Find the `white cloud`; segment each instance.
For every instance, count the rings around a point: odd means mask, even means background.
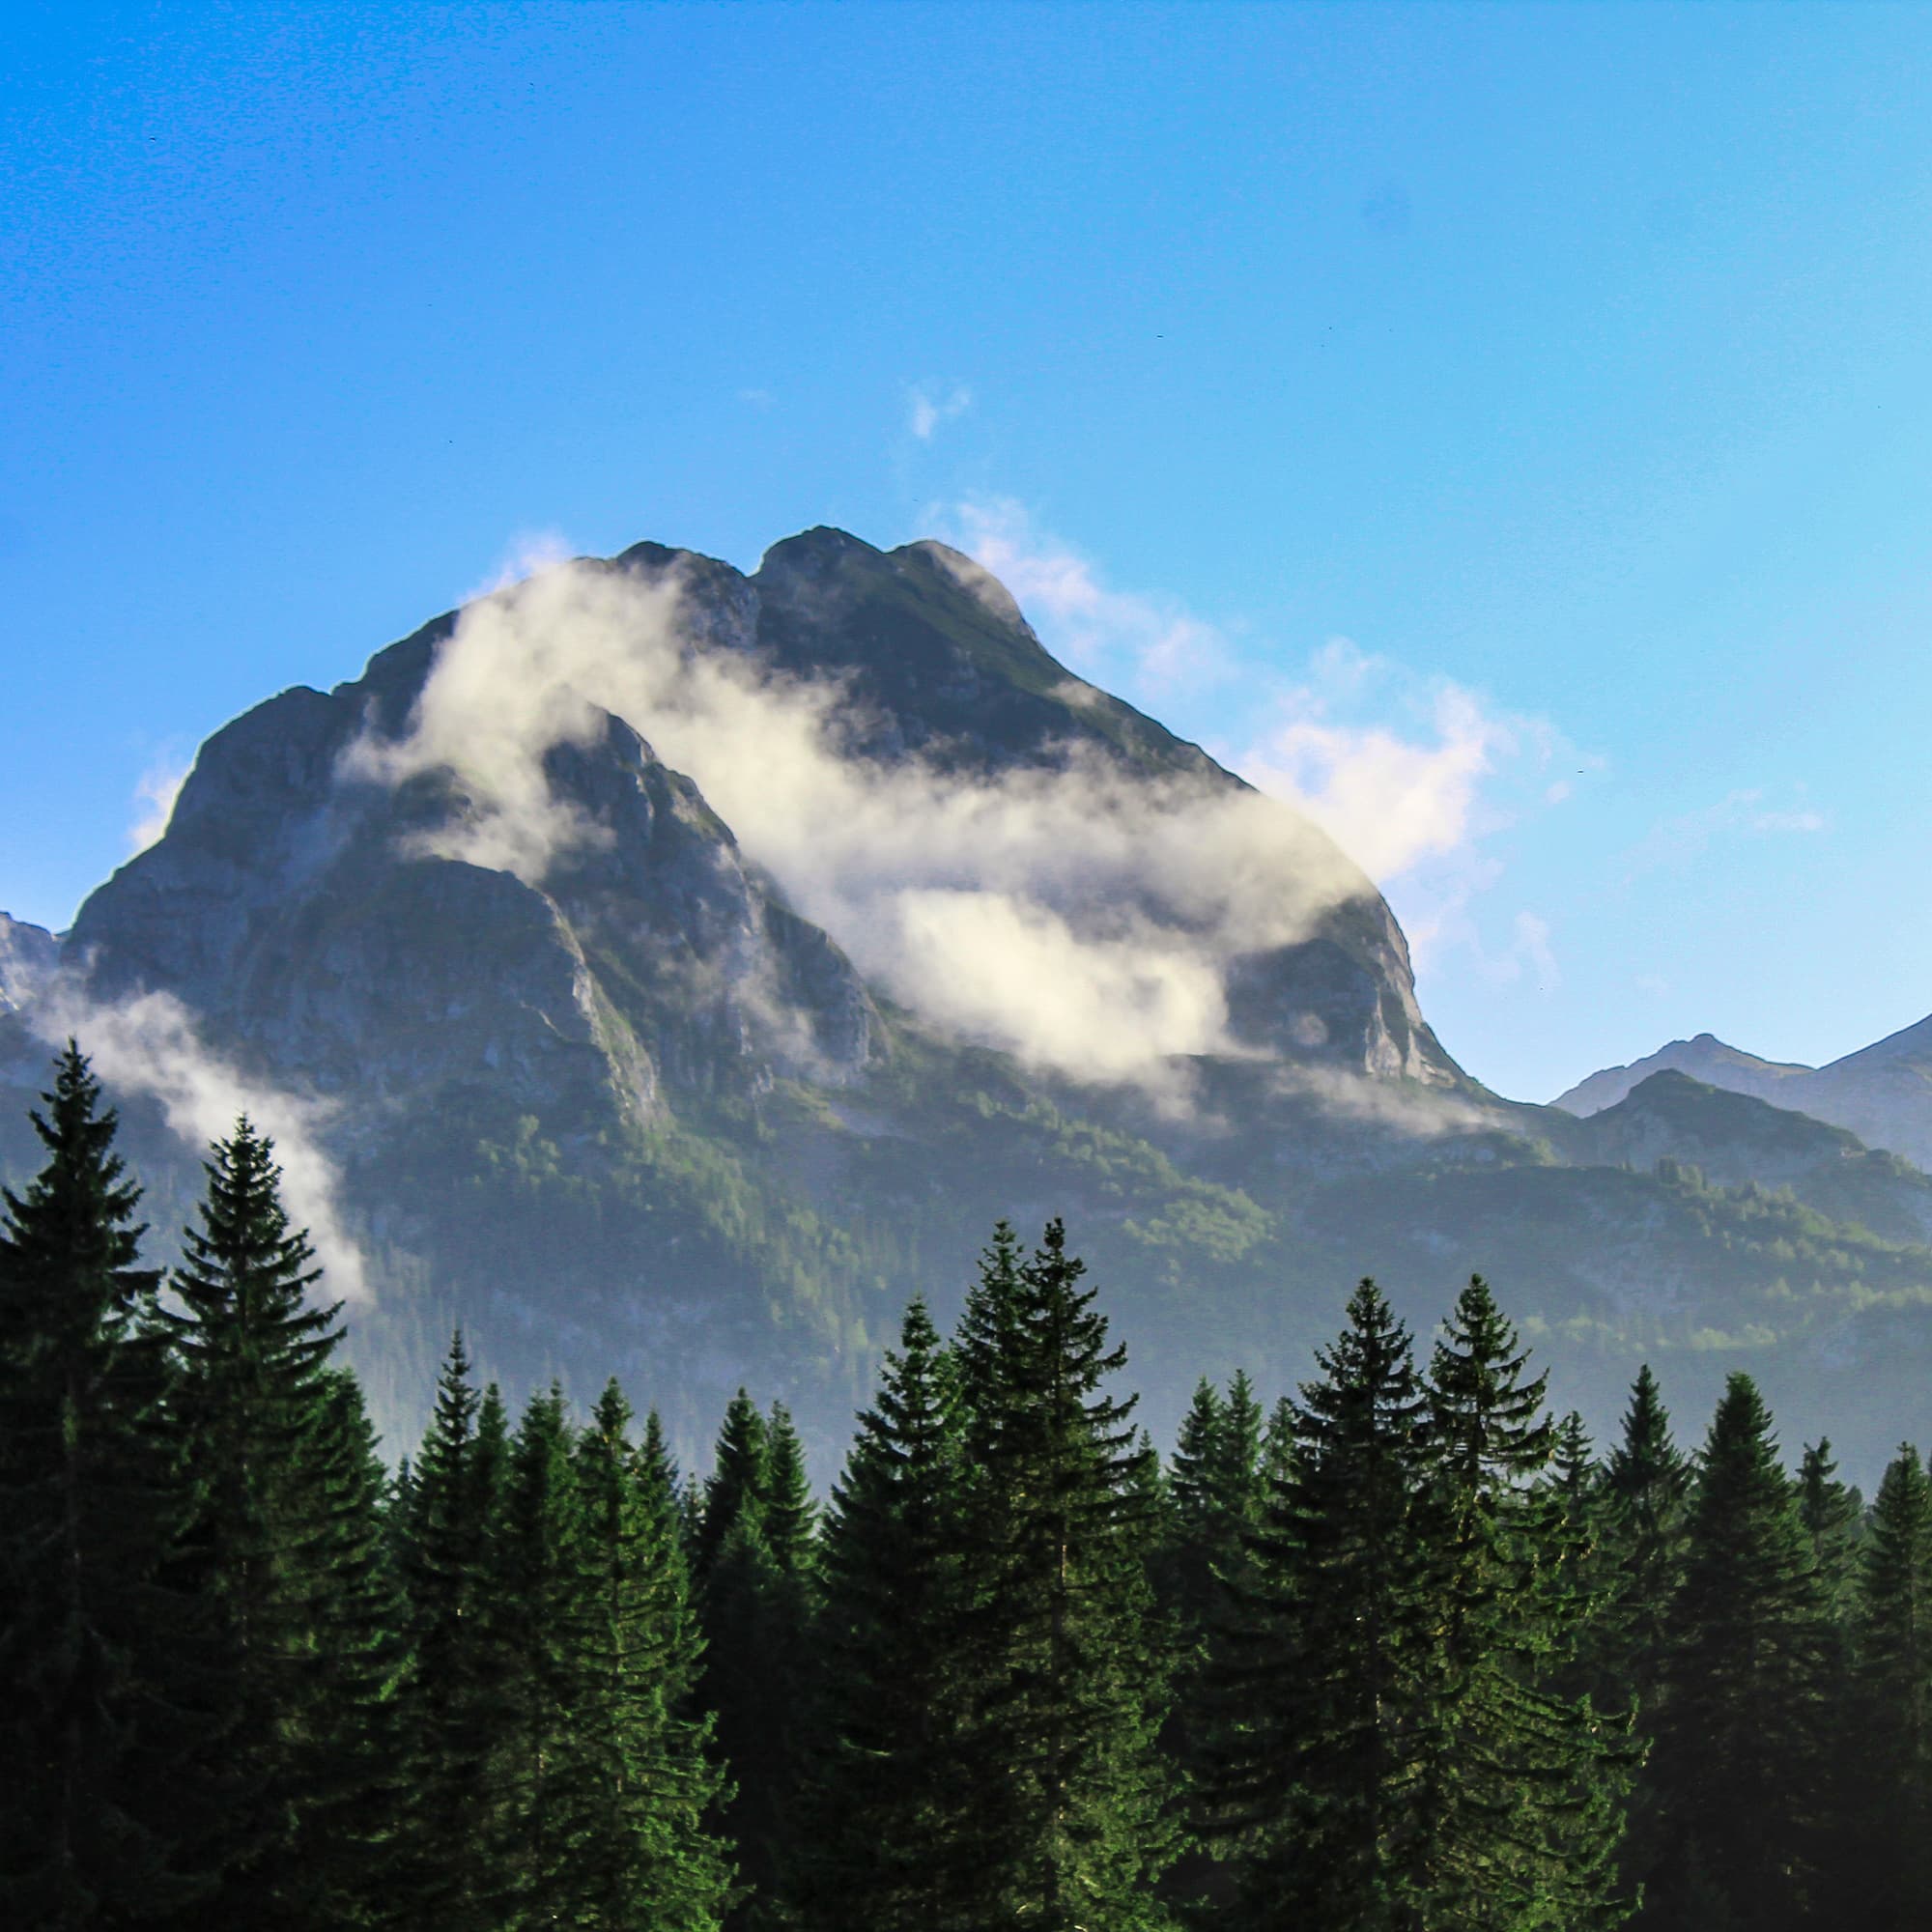
[[[1359,689],[1374,669],[1346,640],[1334,640],[1317,663],[1313,679],[1277,698],[1275,721],[1233,758],[1244,777],[1317,819],[1373,876],[1383,883],[1409,870],[1422,859],[1453,851],[1472,837],[1483,781],[1523,747],[1524,725],[1489,710],[1469,690],[1446,681],[1435,683],[1414,735],[1404,735],[1384,722],[1347,722],[1333,715],[1333,688]]]
[[[243,1113],[273,1141],[283,1175],[283,1200],[296,1226],[307,1228],[326,1275],[320,1291],[327,1298],[366,1304],[374,1300],[364,1258],[342,1214],[337,1172],[317,1138],[329,1114],[322,1104],[283,1093],[239,1070],[204,1047],[188,1009],[170,994],[154,992],[112,1004],[91,1001],[66,980],[44,989],[23,1013],[38,1036],[55,1047],[73,1037],[90,1057],[97,1074],[114,1091],[150,1097],[159,1105],[168,1127],[197,1153],[227,1135]]]
[[[1712,805],[1658,822],[1631,854],[1630,872],[1634,875],[1660,866],[1687,864],[1700,856],[1715,842],[1725,838],[1816,834],[1828,829],[1828,815],[1799,802],[1773,804],[1765,787],[1735,788]]]
[[[1024,507],[1010,498],[967,499],[939,514],[948,538],[1004,584],[1031,618],[1047,647],[1083,676],[1133,696],[1157,696],[1184,683],[1194,686],[1226,678],[1234,668],[1227,641],[1218,629],[1190,613],[1176,600],[1158,593],[1119,590],[1105,583],[1096,566],[1066,543],[1037,528]]]
[[[192,767],[192,760],[170,754],[153,762],[134,787],[137,816],[128,833],[128,852],[130,857],[156,844],[166,832],[181,790]]]
[[[772,681],[747,657],[684,647],[675,584],[649,585],[605,567],[566,564],[471,604],[434,668],[405,738],[361,740],[344,759],[347,778],[393,784],[432,768],[456,773],[462,797],[447,822],[416,846],[543,882],[561,856],[608,840],[608,829],[552,791],[542,762],[551,746],[589,741],[610,712],[638,727],[668,764],[692,776],[753,860],[772,873],[799,911],[833,933],[866,974],[912,1008],[1040,1064],[1090,1078],[1160,1084],[1172,1057],[1231,1051],[1221,970],[1234,955],[1304,938],[1335,902],[1369,889],[1361,872],[1320,833],[1263,795],[1222,785],[1127,776],[1095,753],[985,778],[905,759],[875,766],[841,753],[837,685]]]
[[[923,386],[916,386],[909,391],[908,427],[915,438],[923,441],[930,440],[937,429],[945,422],[962,414],[972,406],[972,392],[964,386],[955,386],[948,393],[937,396]]]

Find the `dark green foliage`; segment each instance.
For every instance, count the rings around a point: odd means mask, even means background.
[[[1246,1597],[1243,1639],[1223,1666],[1220,1686],[1228,1719],[1211,1789],[1218,1827],[1240,1834],[1244,1853],[1240,1924],[1257,1928],[1307,1923],[1345,1932],[1389,1932],[1414,1925],[1426,1851],[1421,1794],[1437,1733],[1429,1680],[1434,1634],[1428,1556],[1417,1527],[1425,1469],[1420,1436],[1425,1410],[1408,1334],[1373,1282],[1364,1280],[1349,1302],[1349,1327],[1316,1358],[1320,1373],[1292,1409],[1293,1450],[1277,1425],[1264,1525],[1250,1545],[1258,1578]]]
[[[228,1869],[218,1896],[203,1911],[224,1923],[339,1927],[375,1910],[383,1813],[384,1702],[397,1662],[390,1638],[394,1613],[380,1548],[380,1480],[358,1390],[328,1367],[340,1338],[336,1308],[310,1306],[308,1293],[320,1279],[305,1234],[288,1225],[271,1144],[244,1120],[212,1151],[198,1222],[185,1233],[185,1259],[172,1280],[182,1310],[162,1317],[179,1365],[170,1404],[178,1453],[202,1482],[193,1540],[221,1636],[223,1722],[217,1761],[233,1782],[223,1820]]]
[[[701,1645],[692,1605],[671,1491],[672,1475],[660,1432],[648,1431],[641,1450],[627,1440],[632,1411],[614,1381],[608,1386],[575,1450],[582,1558],[574,1624],[576,1640],[566,1754],[572,1849],[555,1899],[557,1921],[618,1932],[710,1932],[720,1923],[732,1880],[728,1854],[704,1822],[721,1790],[721,1776],[704,1753],[710,1724],[688,1715]]]
[[[1791,1484],[1779,1465],[1769,1413],[1751,1378],[1732,1375],[1705,1445],[1690,1517],[1684,1580],[1669,1608],[1663,1697],[1652,1777],[1664,1839],[1654,1877],[1654,1923],[1688,1927],[1724,1914],[1726,1922],[1765,1932],[1802,1923],[1815,1903],[1816,1864],[1823,1835],[1825,1624],[1814,1560]]]
[[[1798,1480],[1798,1500],[1827,1614],[1836,1623],[1849,1617],[1856,1593],[1860,1535],[1864,1504],[1858,1491],[1838,1479],[1829,1438],[1823,1438],[1804,1450]]]
[[[807,1690],[816,1591],[814,1538],[815,1511],[807,1486],[800,1444],[782,1405],[762,1417],[741,1388],[727,1409],[698,1523],[696,1555],[706,1650],[701,1696],[717,1717],[717,1743],[735,1789],[721,1821],[736,1844],[750,1897],[730,1922],[748,1925],[771,1924],[788,1859],[801,1764],[797,1726]]]
[[[222,1790],[208,1790],[200,1775],[219,1714],[211,1621],[185,1561],[194,1494],[163,1424],[168,1372],[154,1302],[156,1275],[138,1266],[137,1198],[113,1149],[116,1125],[83,1055],[70,1042],[33,1124],[47,1160],[18,1195],[7,1191],[0,1234],[0,1922],[43,1929],[119,1925],[187,1903],[208,1889],[219,1854],[213,1840]]]
[[[495,1567],[495,1531],[502,1494],[506,1450],[504,1411],[494,1388],[479,1399],[461,1334],[455,1336],[439,1384],[434,1417],[412,1466],[411,1513],[402,1536],[407,1629],[412,1652],[401,1700],[407,1760],[395,1917],[413,1932],[469,1932],[494,1925],[493,1829],[496,1816],[493,1762],[501,1726],[502,1667],[492,1627],[490,1582]]]
[[[961,1423],[952,1365],[922,1301],[906,1312],[897,1353],[888,1352],[874,1407],[860,1415],[858,1435],[833,1497],[824,1548],[825,1606],[816,1737],[793,1887],[804,1919],[816,1932],[972,1932],[983,1877],[967,1829],[971,1802],[967,1747],[973,1718],[972,1685],[962,1666],[973,1583],[962,1547]]]
[[[1435,1348],[1428,1379],[1428,1540],[1435,1565],[1430,1593],[1437,1623],[1433,1662],[1438,1729],[1425,1782],[1426,1888],[1435,1923],[1444,1927],[1595,1927],[1621,1924],[1631,1906],[1617,1897],[1615,1860],[1631,1760],[1620,1731],[1555,1690],[1564,1656],[1556,1634],[1577,1625],[1587,1607],[1573,1513],[1587,1476],[1587,1445],[1570,1431],[1568,1479],[1552,1487],[1539,1482],[1558,1451],[1559,1434],[1543,1412],[1547,1377],[1527,1378],[1527,1355],[1483,1279],[1471,1277]]]
[[[1691,1470],[1671,1437],[1668,1415],[1651,1369],[1645,1364],[1634,1382],[1620,1440],[1607,1461],[1604,1480],[1606,1590],[1600,1652],[1605,1680],[1634,1693],[1646,1731],[1652,1730],[1666,1648],[1668,1609],[1681,1578]]]
[[[1552,1426],[1514,1328],[1473,1278],[1419,1378],[1408,1334],[1367,1280],[1314,1378],[1267,1419],[1245,1378],[1199,1386],[1167,1473],[1111,1385],[1123,1364],[1058,1221],[1030,1257],[1001,1224],[950,1350],[915,1302],[821,1525],[788,1411],[733,1399],[702,1491],[680,1479],[654,1411],[638,1444],[617,1384],[580,1421],[554,1387],[528,1403],[513,1440],[496,1389],[477,1394],[458,1337],[419,1451],[387,1478],[301,1236],[283,1215],[271,1148],[244,1122],[213,1151],[173,1313],[158,1304],[97,1088],[71,1049],[37,1126],[47,1160],[0,1228],[0,1908],[9,1926],[456,1932],[914,1932],[1309,1926],[1315,1932],[1595,1932],[1627,1916],[1613,1865],[1622,1833],[1656,1932],[1906,1932],[1932,1919],[1932,1485],[1909,1446],[1889,1467],[1868,1520],[1820,1441],[1788,1479],[1754,1385],[1733,1378],[1691,1483],[1648,1369],[1605,1465],[1575,1414]],[[1657,1747],[1647,1767],[1627,1735],[1632,1711]]]
[[[1880,1481],[1861,1552],[1856,1618],[1856,1676],[1850,1713],[1852,1752],[1846,1781],[1856,1824],[1848,1874],[1870,1932],[1909,1932],[1932,1922],[1932,1483],[1914,1445],[1904,1443]]]
[[[1104,1391],[1124,1364],[1057,1220],[1029,1260],[1005,1223],[997,1230],[961,1320],[957,1343],[968,1469],[965,1548],[975,1592],[961,1657],[976,1706],[967,1777],[976,1814],[967,1831],[980,1856],[980,1924],[1017,1922],[1048,1932],[1099,1924],[1124,1932],[1166,1922],[1151,1886],[1172,1857],[1171,1833],[1163,1825],[1167,1781],[1153,1747],[1166,1699],[1162,1661],[1150,1637],[1151,1594],[1144,1567],[1146,1487],[1128,1418],[1132,1405]]]
[[[492,1793],[497,1812],[489,1863],[498,1876],[499,1922],[514,1930],[548,1923],[575,1849],[567,1763],[573,1722],[581,1570],[585,1560],[570,1433],[561,1390],[553,1388],[530,1399],[510,1444],[505,1488],[492,1548],[484,1613],[498,1690],[495,1709]]]

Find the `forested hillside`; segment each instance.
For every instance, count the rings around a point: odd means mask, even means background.
[[[815,1495],[788,1411],[742,1390],[724,1410],[708,1469],[680,1472],[658,1421],[612,1381],[588,1408],[540,1390],[514,1415],[452,1343],[416,1452],[393,1468],[382,1459],[308,1241],[285,1212],[273,1145],[244,1120],[212,1149],[180,1266],[161,1280],[98,1082],[71,1048],[33,1124],[42,1158],[0,1230],[0,1920],[22,1927],[608,1928],[827,1932],[1306,1925],[1335,1932],[1509,1932],[1597,1927],[1905,1930],[1932,1916],[1932,1489],[1919,1450],[1901,1444],[1869,1504],[1842,1482],[1822,1439],[1788,1467],[1758,1386],[1732,1373],[1699,1448],[1680,1445],[1648,1368],[1600,1453],[1479,1277],[1420,1340],[1367,1279],[1293,1389],[1203,1379],[1165,1457],[1137,1423],[1129,1365],[1060,1220],[1032,1246],[999,1222],[950,1336],[913,1297],[829,1496]]]

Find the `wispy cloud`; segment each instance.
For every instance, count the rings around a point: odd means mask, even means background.
[[[196,1154],[229,1133],[243,1113],[272,1139],[283,1175],[283,1198],[295,1224],[307,1228],[326,1274],[324,1294],[362,1305],[374,1300],[367,1264],[342,1210],[338,1175],[319,1137],[330,1115],[327,1105],[288,1094],[240,1069],[205,1045],[190,1011],[173,995],[156,992],[112,1003],[92,1000],[69,978],[44,986],[22,1012],[33,1032],[51,1047],[75,1038],[108,1087],[123,1094],[148,1097],[157,1103],[169,1128]]]
[[[1048,648],[1082,675],[1134,697],[1157,697],[1179,685],[1222,680],[1232,673],[1233,662],[1227,639],[1215,626],[1189,612],[1179,600],[1156,591],[1125,590],[1109,585],[1098,566],[1066,542],[1038,527],[1023,505],[1010,497],[967,499],[938,513],[943,534],[1004,584],[1033,622]]]
[[[1780,801],[1766,787],[1735,788],[1710,806],[1658,821],[1630,856],[1627,875],[1634,876],[1660,867],[1685,865],[1698,858],[1716,842],[1729,838],[1818,834],[1828,829],[1829,819],[1825,813],[1803,802],[1802,789]]]
[[[912,435],[921,441],[929,441],[942,424],[962,414],[972,406],[972,392],[964,386],[954,386],[949,392],[937,393],[927,386],[916,385],[908,393],[908,427]]]
[[[192,766],[192,759],[170,753],[154,761],[137,781],[134,796],[136,816],[128,833],[128,847],[130,857],[157,843],[167,830],[177,799]]]
[[[446,823],[413,838],[412,849],[511,871],[541,889],[561,861],[612,836],[596,815],[551,785],[545,756],[554,746],[593,742],[611,713],[638,727],[668,765],[686,773],[801,912],[833,934],[872,980],[928,1018],[1079,1077],[1162,1088],[1183,1056],[1243,1051],[1230,1036],[1225,976],[1235,958],[1305,939],[1333,905],[1367,889],[1359,869],[1308,823],[1260,793],[1194,781],[1150,781],[1093,753],[985,776],[904,758],[877,764],[844,753],[838,685],[780,679],[740,654],[689,650],[677,582],[649,583],[599,567],[564,564],[470,605],[440,657],[404,737],[366,737],[345,757],[346,778],[393,785],[433,768],[455,774],[459,797]]]

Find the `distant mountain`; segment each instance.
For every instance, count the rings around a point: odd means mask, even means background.
[[[1575,1114],[1589,1115],[1618,1102],[1648,1075],[1662,1070],[1678,1071],[1710,1085],[1748,1094],[1849,1129],[1871,1147],[1888,1150],[1920,1165],[1932,1165],[1932,1016],[1820,1068],[1766,1061],[1724,1044],[1707,1033],[1689,1040],[1673,1041],[1644,1060],[1593,1073],[1551,1103]]]
[[[1508,1103],[1463,1074],[1419,1010],[1403,932],[1373,884],[1319,830],[1050,657],[1003,585],[941,544],[887,551],[818,529],[775,546],[755,573],[654,544],[568,567],[436,619],[331,692],[285,691],[204,744],[164,837],[96,890],[62,944],[8,922],[20,994],[0,1016],[0,1178],[17,1179],[35,1157],[23,1116],[52,1041],[70,1026],[114,1048],[111,1076],[161,1244],[190,1210],[198,1154],[168,1123],[270,1092],[302,1122],[305,1175],[325,1161],[378,1299],[355,1317],[355,1353],[394,1436],[408,1438],[451,1324],[514,1393],[556,1375],[581,1394],[615,1372],[697,1454],[738,1381],[788,1399],[828,1455],[915,1290],[950,1318],[997,1216],[1031,1234],[1058,1212],[1103,1288],[1157,1432],[1171,1427],[1196,1377],[1243,1366],[1277,1390],[1303,1375],[1356,1276],[1374,1271],[1425,1333],[1469,1271],[1485,1271],[1598,1429],[1609,1428],[1639,1360],[1655,1360],[1690,1432],[1735,1361],[1758,1370],[1785,1426],[1875,1458],[1921,1423],[1932,1326],[1926,1177],[1818,1123],[1683,1079],[1607,1093],[1592,1114]]]
[[[1583,1119],[1564,1144],[1569,1156],[1579,1163],[1655,1171],[1662,1162],[1695,1170],[1703,1179],[1731,1189],[1779,1189],[1835,1222],[1860,1227],[1891,1241],[1919,1244],[1932,1238],[1932,1177],[1892,1153],[1871,1151],[1852,1133],[1798,1113],[1668,1070],[1651,1074],[1620,1101]]]
[[[1656,1073],[1668,1071],[1683,1074],[1695,1081],[1766,1099],[1772,1098],[1785,1081],[1815,1071],[1804,1065],[1771,1062],[1727,1045],[1707,1032],[1689,1039],[1673,1040],[1640,1061],[1597,1071],[1557,1096],[1551,1105],[1584,1117],[1620,1103],[1633,1090]]]

